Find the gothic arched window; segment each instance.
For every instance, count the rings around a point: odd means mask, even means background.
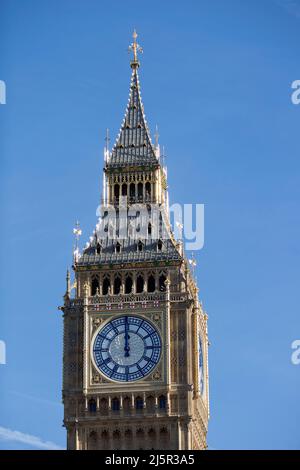
[[[144,279],[142,275],[138,275],[136,281],[136,292],[138,293],[142,293],[144,289]]]
[[[119,184],[115,184],[114,187],[114,196],[117,201],[119,198],[120,191],[120,187]]]
[[[156,443],[156,434],[155,429],[151,428],[148,432],[148,437],[150,450],[151,448],[153,451]]]
[[[98,436],[96,431],[91,431],[89,434],[88,445],[88,449],[91,450],[96,450],[97,446],[97,440]]]
[[[121,245],[118,241],[116,244],[116,253],[120,253],[121,251]]]
[[[143,248],[144,246],[141,240],[140,239],[137,245],[137,249],[139,252],[143,251]]]
[[[92,281],[91,291],[91,295],[94,296],[95,296],[98,290],[99,293],[99,282],[98,278],[93,278]]]
[[[137,446],[138,450],[143,450],[143,446],[145,445],[145,433],[143,429],[139,428],[136,432]]]
[[[97,405],[95,399],[91,398],[93,399],[90,399],[88,403],[88,407],[89,411],[93,413],[96,412],[97,408]]]
[[[108,450],[109,448],[109,434],[107,430],[103,430],[101,434],[101,448],[104,450]]]
[[[119,411],[120,409],[120,402],[118,398],[113,398],[112,403],[112,410],[115,411]]]
[[[151,186],[150,182],[146,182],[145,189],[147,197],[150,198],[151,196]]]
[[[161,251],[162,249],[162,241],[160,240],[158,240],[157,245],[158,250]]]
[[[130,294],[132,291],[133,283],[132,278],[131,276],[127,276],[125,280],[125,294]]]
[[[151,274],[148,278],[148,282],[147,289],[148,292],[154,292],[155,290],[155,277],[152,275]]]
[[[132,432],[132,430],[131,429],[127,429],[126,431],[125,429],[124,435],[126,439],[131,439],[133,435]]]
[[[130,186],[130,197],[133,198],[135,197],[135,183],[131,183]]]
[[[119,430],[115,430],[112,435],[113,439],[113,449],[115,450],[119,450],[121,446],[121,434]]]
[[[166,409],[166,397],[163,395],[162,394],[159,398],[159,407],[161,410]]]
[[[143,183],[139,182],[141,183],[138,183],[138,196],[139,200],[142,200],[143,198]]]
[[[165,286],[166,277],[163,273],[161,276],[160,274],[159,281],[159,290],[163,292],[167,291],[166,290],[166,284]]]
[[[127,196],[127,184],[125,183],[123,184],[122,185],[122,196]]]
[[[96,249],[96,253],[99,254],[101,253],[101,250],[102,248],[100,243],[97,243]]]
[[[114,282],[114,294],[119,294],[121,290],[121,278],[118,276],[116,276]]]
[[[143,398],[139,397],[137,397],[135,401],[136,409],[138,410],[142,410],[144,406],[144,403]]]
[[[148,225],[148,235],[151,235],[152,233],[152,226],[150,222]]]
[[[103,281],[103,289],[102,291],[103,295],[107,295],[109,291],[110,285],[110,279],[106,277]]]

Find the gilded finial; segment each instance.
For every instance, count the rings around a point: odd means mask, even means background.
[[[82,230],[81,230],[79,222],[77,221],[73,230],[73,233],[75,237],[75,244],[73,254],[74,261],[77,262],[77,260],[79,256],[79,239],[82,234]]]
[[[139,67],[138,55],[138,51],[140,53],[144,52],[141,46],[137,43],[137,36],[138,36],[135,29],[134,28],[133,35],[133,41],[130,45],[128,50],[133,52],[133,59],[130,63],[130,64],[132,68],[136,68]]]

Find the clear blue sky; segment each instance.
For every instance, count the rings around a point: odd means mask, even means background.
[[[80,219],[85,242],[96,222],[95,211],[100,197],[103,147],[106,127],[110,127],[113,140],[119,128],[128,98],[130,73],[127,49],[134,26],[144,50],[140,74],[146,116],[152,131],[159,125],[160,143],[166,146],[171,202],[205,203],[205,247],[198,255],[197,273],[201,298],[209,315],[211,416],[208,439],[209,447],[217,449],[246,448],[300,448],[299,423],[300,367],[291,364],[291,342],[300,338],[299,305],[300,258],[299,245],[300,160],[299,151],[300,107],[291,103],[291,83],[299,78],[300,0],[201,0],[136,2],[83,0],[0,0],[0,78],[7,84],[7,104],[0,106],[1,198],[1,259],[0,338],[7,343],[7,366],[0,365],[1,396],[0,409],[0,448],[37,448],[47,441],[65,447],[61,400],[62,320],[58,310],[65,287],[65,271],[71,260],[74,220]]]

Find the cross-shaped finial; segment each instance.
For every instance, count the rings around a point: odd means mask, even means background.
[[[79,248],[79,239],[82,234],[82,230],[81,229],[78,221],[77,221],[74,228],[73,229],[73,233],[75,237],[75,242],[73,252],[73,257],[74,263],[76,263],[80,255]]]
[[[74,227],[73,232],[74,234],[76,239],[78,240],[82,233],[82,231],[80,227],[79,221],[76,221],[75,228]]]
[[[130,63],[131,67],[134,68],[139,67],[138,54],[138,52],[142,53],[143,51],[142,47],[138,44],[136,40],[138,35],[137,34],[135,29],[134,28],[133,35],[133,41],[130,45],[128,50],[133,52],[133,59]]]

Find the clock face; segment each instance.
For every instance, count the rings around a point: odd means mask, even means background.
[[[129,382],[141,379],[149,374],[155,367],[159,361],[161,353],[161,340],[156,328],[149,321],[139,317],[130,315],[124,315],[108,322],[99,330],[94,341],[93,348],[93,354],[94,360],[98,368],[104,375],[113,380]]]
[[[203,395],[204,389],[204,372],[203,355],[203,351],[201,338],[199,335],[199,388],[201,395]]]

